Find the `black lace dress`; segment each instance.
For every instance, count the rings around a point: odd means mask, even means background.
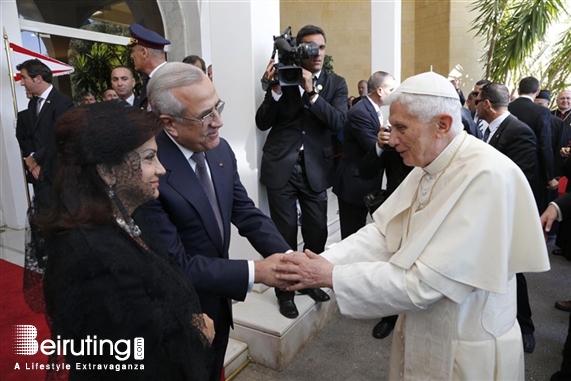
[[[71,367],[69,374],[70,381],[79,380],[191,380],[196,381],[208,379],[211,355],[209,343],[200,329],[204,324],[197,295],[191,284],[176,264],[166,255],[156,248],[148,238],[144,240],[151,249],[144,248],[111,222],[105,226],[92,229],[74,228],[49,239],[49,254],[44,283],[46,310],[51,326],[53,340],[74,339],[76,355],[71,354],[69,348],[65,360]],[[95,344],[100,353],[99,345],[103,339],[111,340],[116,347],[110,355],[110,345],[104,344],[105,355],[93,354]],[[144,338],[144,359],[136,359],[135,338]],[[80,353],[83,339],[84,352]],[[114,344],[119,340],[125,340],[119,344]],[[88,335],[92,342],[86,342]]]

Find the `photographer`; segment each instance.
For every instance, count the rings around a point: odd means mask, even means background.
[[[323,251],[328,234],[327,227],[327,188],[331,187],[333,178],[333,157],[332,138],[343,126],[347,109],[348,88],[343,77],[322,70],[325,56],[326,33],[318,26],[306,25],[299,30],[296,39],[297,45],[304,43],[315,42],[320,48],[315,56],[299,60],[302,76],[301,84],[293,86],[280,86],[275,80],[277,73],[273,58],[269,63],[263,78],[271,84],[268,88],[263,102],[257,111],[256,124],[261,131],[270,130],[263,151],[260,180],[267,188],[271,217],[280,232],[293,250],[297,250],[297,214],[296,201],[299,200],[302,213],[302,234],[305,248],[319,253]],[[276,290],[282,315],[291,318],[298,317],[298,311],[293,301],[294,293]],[[329,301],[329,296],[319,288],[303,291],[318,302]]]

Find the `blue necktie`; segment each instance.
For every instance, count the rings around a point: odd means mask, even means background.
[[[484,133],[483,141],[488,142],[488,139],[490,135],[490,129],[491,128],[487,127]]]
[[[196,167],[195,172],[201,185],[205,192],[215,216],[219,229],[221,236],[223,242],[224,240],[224,231],[222,219],[217,200],[216,195],[212,181],[207,171],[204,153],[200,152],[195,152],[191,157],[196,163]]]

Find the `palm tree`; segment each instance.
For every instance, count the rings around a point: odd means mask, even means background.
[[[561,20],[568,21],[569,17],[566,7],[565,0],[478,0],[471,3],[471,10],[478,14],[472,24],[472,28],[484,41],[486,50],[481,59],[484,65],[485,77],[493,81],[503,83],[515,89],[520,79],[533,73],[540,81],[543,87],[556,92],[567,88],[571,83],[571,25],[557,38],[558,42],[554,43],[546,40],[551,27]]]
[[[69,57],[69,62],[76,69],[71,76],[73,95],[73,99],[78,103],[80,103],[82,93],[86,91],[92,92],[99,101],[103,93],[110,85],[110,75],[112,70],[115,66],[122,65],[130,66],[133,70],[133,63],[130,59],[130,53],[128,48],[124,46],[81,40],[72,40],[70,44]],[[119,35],[128,35],[128,29],[121,26],[107,24],[98,22],[95,22],[81,28],[100,32]],[[138,77],[134,70],[135,77],[138,81]]]

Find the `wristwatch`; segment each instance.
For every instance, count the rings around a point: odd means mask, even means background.
[[[315,88],[313,88],[312,91],[307,93],[307,94],[309,98],[313,97],[313,96],[318,94],[315,90]]]

